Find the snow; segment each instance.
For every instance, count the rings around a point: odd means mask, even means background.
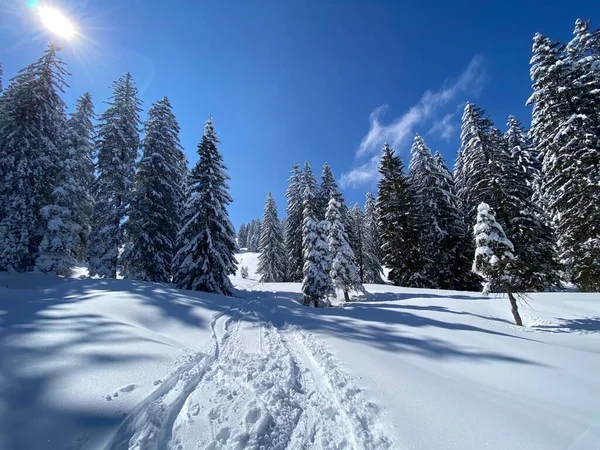
[[[238,261],[249,268],[250,278],[232,277],[237,298],[177,290],[163,284],[85,278],[85,268],[78,269],[77,278],[66,279],[40,274],[0,274],[0,449],[88,449],[303,448],[588,449],[597,449],[600,441],[600,350],[600,294],[566,293],[531,294],[520,307],[525,327],[515,327],[507,298],[463,292],[399,288],[386,285],[365,285],[368,294],[355,297],[352,303],[318,309],[302,307],[300,283],[258,283],[258,253],[236,254]]]

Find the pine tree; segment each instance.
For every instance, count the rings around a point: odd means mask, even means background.
[[[476,246],[475,255],[472,270],[484,280],[484,293],[506,291],[510,299],[514,318],[517,325],[523,325],[518,311],[516,301],[513,296],[511,287],[513,263],[515,259],[513,244],[507,238],[501,225],[496,222],[493,209],[485,203],[481,203],[477,210],[477,222],[473,229]]]
[[[534,38],[531,76],[534,91],[528,102],[533,105],[532,127],[530,133],[539,152],[542,163],[540,190],[543,196],[545,205],[552,219],[556,233],[560,257],[568,270],[572,270],[574,282],[584,291],[600,291],[600,206],[600,184],[598,180],[598,168],[600,164],[600,146],[598,138],[600,131],[597,108],[588,86],[589,77],[583,64],[579,64],[579,59],[565,56],[564,47],[537,33]]]
[[[248,228],[246,224],[242,223],[239,228],[238,233],[238,246],[241,250],[243,248],[247,248]]]
[[[326,213],[326,220],[328,224],[327,231],[327,239],[329,254],[331,261],[330,271],[329,274],[335,288],[343,290],[345,301],[349,301],[349,291],[363,292],[364,288],[361,283],[360,278],[359,271],[355,261],[355,256],[348,242],[348,237],[341,213],[341,206],[337,198],[332,195]]]
[[[89,274],[112,278],[116,278],[118,259],[124,243],[123,234],[123,225],[130,203],[135,171],[135,162],[138,155],[141,102],[138,97],[138,91],[134,84],[131,74],[128,73],[113,83],[113,94],[108,102],[109,107],[100,117],[97,138],[97,177],[94,184],[95,205],[88,248]]]
[[[251,222],[248,237],[249,242],[248,243],[249,251],[254,252],[259,252],[261,249],[260,243],[261,231],[261,221],[257,219],[253,219]]]
[[[60,96],[66,86],[64,78],[68,74],[58,53],[61,49],[51,43],[41,58],[18,73],[3,93],[0,108],[0,217],[0,270],[28,271],[33,269],[43,235],[48,227],[47,207],[56,204],[55,190],[61,182],[62,165],[65,158],[65,137],[66,123],[65,106]]]
[[[302,172],[299,165],[295,164],[288,182],[289,184],[285,195],[287,200],[286,210],[287,216],[287,223],[285,247],[288,259],[287,268],[287,276],[286,278],[288,282],[298,282],[303,280],[303,266],[304,262],[303,249],[303,203]]]
[[[511,115],[508,119],[508,129],[504,136],[507,143],[509,152],[516,162],[521,174],[525,177],[528,185],[535,190],[540,179],[541,165],[539,158],[539,153],[525,132],[521,123],[516,118]]]
[[[460,202],[456,194],[454,179],[441,154],[437,151],[434,157],[435,163],[434,182],[438,189],[438,196],[436,196],[436,210],[438,214],[437,222],[444,233],[440,241],[437,245],[446,262],[439,264],[439,287],[443,289],[466,290],[476,289],[476,281],[470,269],[472,264],[471,257],[473,253],[472,239],[469,228],[465,221],[464,212],[460,206]]]
[[[75,110],[68,122],[68,156],[72,163],[69,169],[73,185],[73,219],[80,227],[80,231],[74,242],[73,255],[78,261],[83,261],[86,255],[94,205],[93,193],[92,191],[95,177],[94,170],[94,161],[95,132],[93,122],[95,116],[93,102],[89,93],[85,93],[77,100]]]
[[[174,261],[174,280],[179,288],[209,292],[230,296],[233,288],[228,276],[235,274],[237,263],[234,256],[236,245],[234,228],[230,221],[226,207],[233,201],[228,193],[227,174],[223,159],[217,148],[219,141],[215,132],[212,117],[206,123],[203,137],[198,147],[199,159],[191,174],[191,192],[185,207],[184,224],[178,235],[177,241],[179,249]]]
[[[430,150],[421,136],[417,134],[414,139],[413,145],[411,149],[411,160],[409,166],[409,174],[408,178],[413,196],[413,217],[418,225],[418,233],[412,238],[418,245],[419,261],[414,261],[416,275],[417,287],[436,288],[440,286],[440,268],[448,266],[448,254],[442,251],[441,243],[447,234],[441,223],[441,207],[443,192],[440,188],[438,178],[438,167]]]
[[[362,226],[363,246],[362,244],[363,254],[363,276],[362,283],[383,284],[382,274],[383,272],[381,264],[381,252],[380,235],[376,205],[376,200],[371,192],[367,192],[366,197]]]
[[[381,233],[383,260],[384,265],[390,270],[388,278],[393,284],[398,285],[410,286],[412,272],[411,266],[415,256],[412,244],[414,227],[411,221],[411,209],[410,192],[407,179],[404,173],[402,161],[386,143],[385,143],[378,172],[383,176],[378,184],[377,211]]]
[[[303,304],[318,307],[320,301],[327,301],[327,298],[335,293],[330,276],[330,258],[327,244],[326,221],[315,221],[316,213],[318,207],[316,189],[316,181],[309,164],[305,162],[305,169],[301,181],[302,185],[303,211],[304,220],[302,230],[303,237],[302,241],[304,257],[302,290],[303,294]]]
[[[331,197],[334,196],[341,204],[342,195],[336,182],[332,171],[329,165],[326,162],[323,166],[321,177],[321,184],[316,199],[318,203],[317,214],[317,220],[325,220],[325,216],[329,203]],[[345,215],[347,211],[345,201],[341,206],[343,209],[341,213]]]
[[[183,153],[179,138],[180,129],[168,98],[165,97],[151,105],[144,128],[144,138],[141,143],[142,157],[138,165],[127,221],[125,225],[127,245],[122,258],[122,263],[125,277],[144,281],[161,282],[171,282],[173,260],[176,250],[176,236],[181,225],[180,206],[184,193],[187,160]]]
[[[358,204],[354,204],[348,211],[346,215],[346,221],[343,216],[342,208],[338,207],[341,221],[344,226],[344,230],[346,234],[346,239],[354,256],[355,262],[354,260],[358,272],[360,281],[364,283],[365,256],[364,239],[364,215]],[[337,204],[339,204],[339,202],[336,197]]]
[[[82,261],[85,254],[90,227],[90,221],[93,208],[93,199],[91,191],[94,178],[93,151],[93,135],[94,131],[92,121],[94,116],[92,99],[88,93],[79,98],[76,104],[76,110],[69,120],[67,134],[65,141],[66,149],[64,158],[61,162],[60,183],[53,193],[53,204],[42,208],[42,214],[48,222],[39,249],[39,254],[36,260],[36,269],[42,272],[50,272],[66,276],[77,260]]]
[[[285,278],[286,254],[281,229],[281,225],[278,218],[277,208],[270,192],[267,198],[263,218],[261,225],[260,242],[261,252],[257,271],[261,276],[261,282],[283,282]]]

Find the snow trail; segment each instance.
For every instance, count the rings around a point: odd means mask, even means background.
[[[162,383],[160,387],[137,407],[125,420],[107,447],[111,450],[165,449],[184,450],[201,448],[214,449],[295,449],[300,448],[383,449],[391,447],[391,440],[382,434],[376,423],[378,408],[364,398],[363,394],[333,356],[313,336],[295,328],[278,329],[267,319],[277,313],[261,301],[260,294],[255,292],[243,309],[214,315],[211,323],[212,337],[206,352],[190,354]]]

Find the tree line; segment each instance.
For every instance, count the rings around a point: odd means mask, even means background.
[[[67,85],[65,78],[69,75],[59,55],[60,48],[51,43],[40,59],[18,72],[0,96],[0,270],[19,271],[38,271],[66,276],[77,261],[87,261],[90,275],[114,279],[119,273],[127,278],[149,281],[174,282],[178,287],[230,295],[233,289],[228,276],[236,272],[235,233],[226,208],[231,202],[227,182],[229,177],[220,152],[212,118],[207,119],[198,149],[199,160],[190,172],[179,139],[179,126],[167,96],[150,105],[144,125],[140,121],[141,103],[132,75],[126,74],[113,83],[106,110],[96,119],[91,96],[86,93],[77,100],[74,111],[67,117],[66,106],[60,97]]]

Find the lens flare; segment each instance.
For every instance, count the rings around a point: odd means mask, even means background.
[[[39,10],[40,17],[45,27],[53,33],[61,37],[69,39],[75,35],[75,29],[66,16],[63,15],[59,10],[48,7],[41,7]]]

